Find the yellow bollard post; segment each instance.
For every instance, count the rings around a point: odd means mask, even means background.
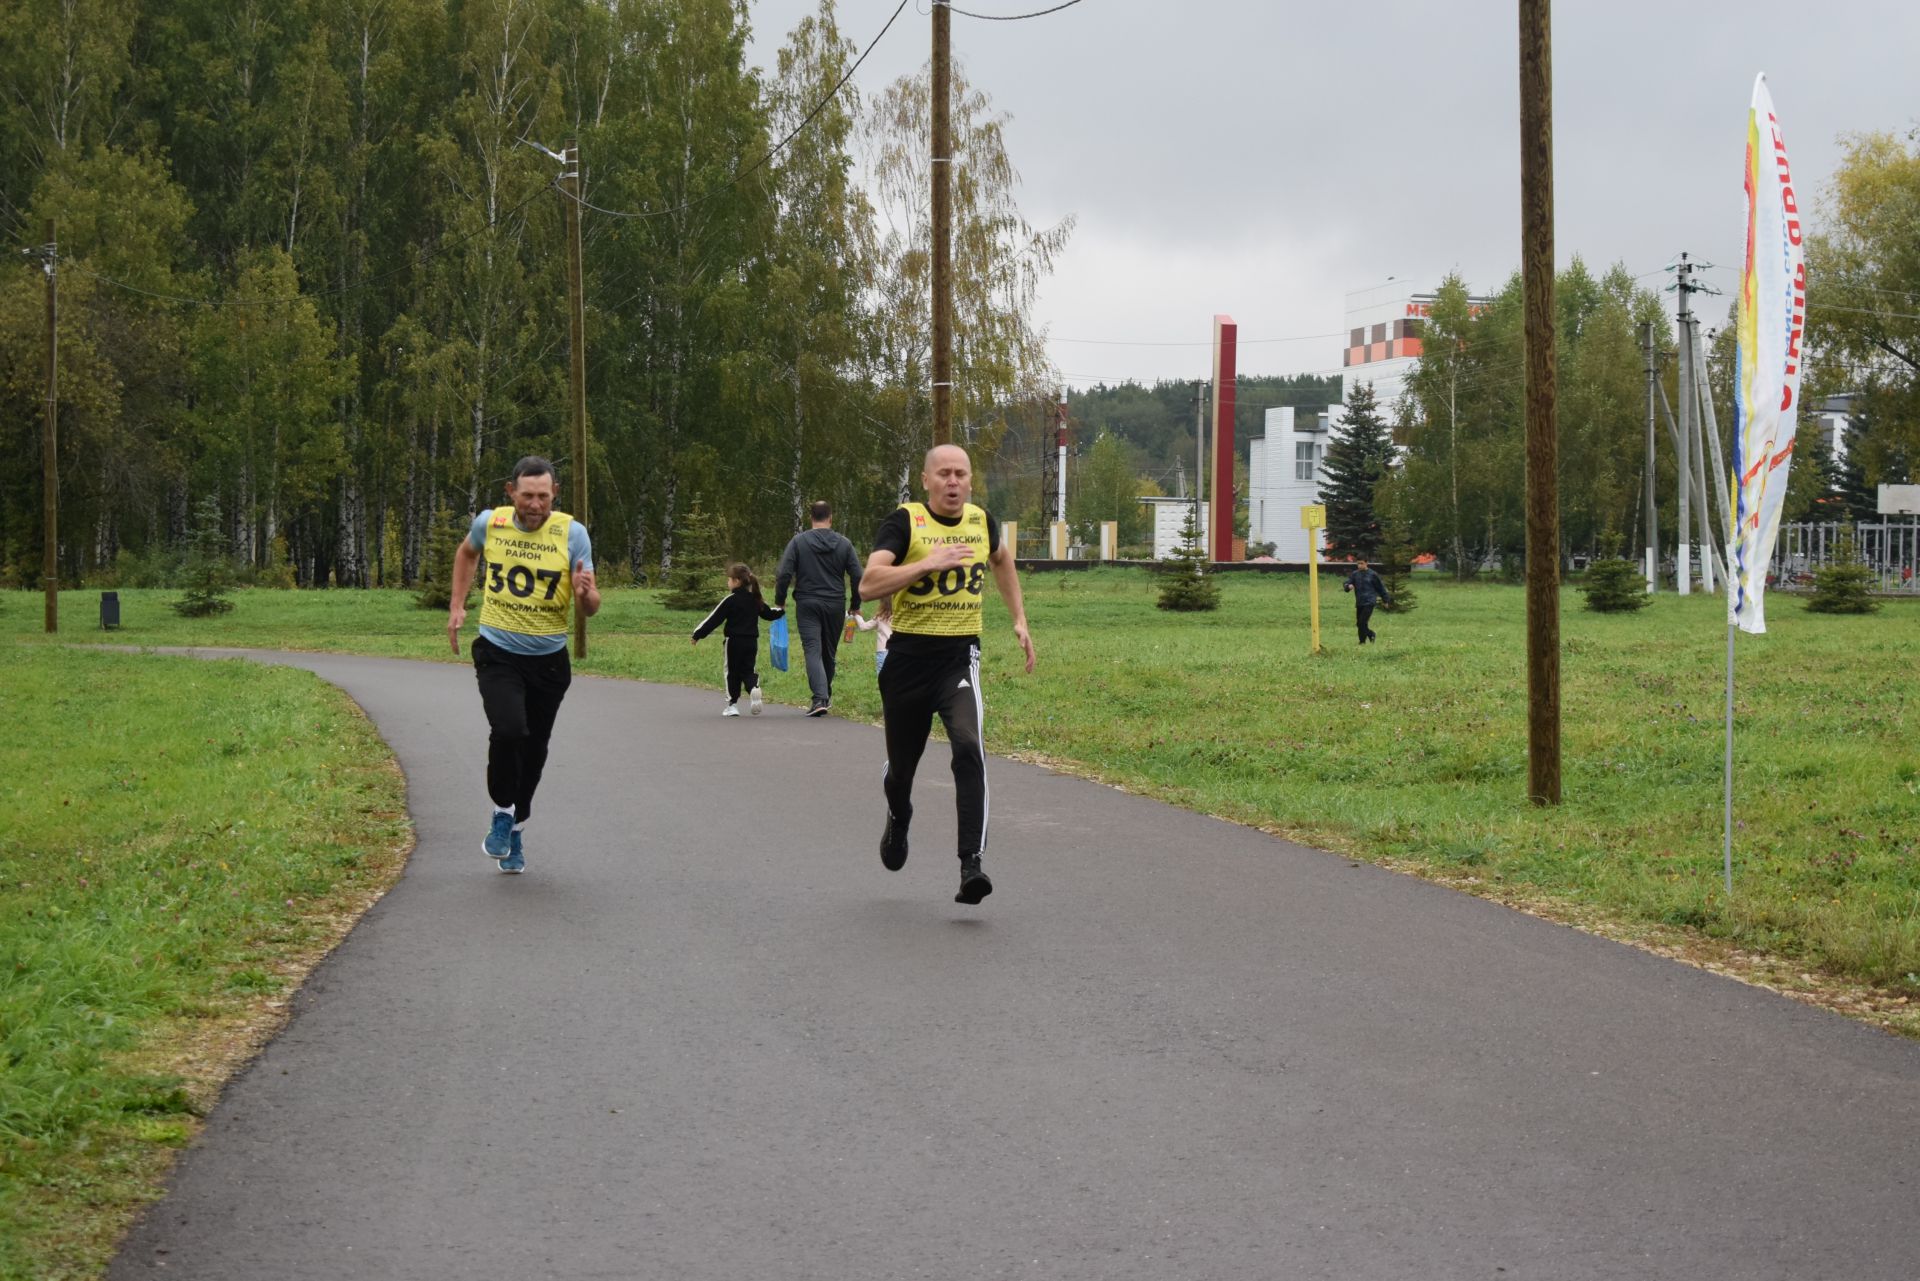
[[[1311,654],[1321,653],[1320,634],[1320,608],[1318,578],[1318,530],[1324,527],[1326,515],[1325,505],[1306,505],[1301,508],[1301,527],[1308,532],[1311,631]]]

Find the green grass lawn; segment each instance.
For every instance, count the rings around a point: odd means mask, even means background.
[[[1524,596],[1518,587],[1422,581],[1414,613],[1374,616],[1381,643],[1361,650],[1352,641],[1350,602],[1323,579],[1323,655],[1308,654],[1306,582],[1301,576],[1225,575],[1223,606],[1216,614],[1168,614],[1154,608],[1154,585],[1140,570],[1099,570],[1028,577],[1025,585],[1041,666],[1025,677],[1003,615],[991,602],[986,650],[989,750],[1047,760],[1181,804],[1356,854],[1411,863],[1447,879],[1636,926],[1676,927],[1838,977],[1920,997],[1920,727],[1913,715],[1920,660],[1920,604],[1896,600],[1872,617],[1812,616],[1790,597],[1770,597],[1770,634],[1738,638],[1735,894],[1721,891],[1721,780],[1725,607],[1720,598],[1662,596],[1638,615],[1592,615],[1570,589],[1562,600],[1564,805],[1546,810],[1526,803]],[[253,592],[226,618],[190,623],[163,607],[177,592],[121,592],[125,628],[109,637],[92,627],[96,596],[76,591],[64,597],[71,640],[278,647],[448,659],[443,615],[417,609],[404,592]],[[613,591],[594,625],[586,671],[721,688],[718,638],[692,649],[686,636],[699,616],[664,612],[647,591]],[[869,633],[845,648],[835,712],[877,719]],[[15,593],[0,601],[0,633],[31,640],[40,628],[40,597]],[[770,698],[804,702],[798,658],[790,674],[766,673]]]
[[[384,746],[343,694],[305,673],[252,664],[7,645],[0,703],[9,730],[0,751],[0,1003],[0,1278],[96,1277],[137,1205],[156,1194],[173,1150],[190,1137],[221,1073],[245,1055],[296,977],[395,872],[408,835],[401,778]],[[6,618],[15,619],[22,596],[8,595]]]

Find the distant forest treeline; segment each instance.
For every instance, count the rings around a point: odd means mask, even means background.
[[[257,576],[345,586],[413,581],[435,532],[496,497],[515,457],[540,452],[591,479],[590,522],[603,568],[651,575],[671,562],[686,514],[698,503],[731,551],[777,549],[812,498],[828,498],[859,522],[893,503],[929,440],[926,78],[905,78],[864,99],[842,84],[861,48],[837,27],[831,0],[784,37],[765,75],[744,62],[750,10],[737,0],[188,0],[21,0],[0,10],[0,226],[14,251],[0,267],[0,430],[18,466],[0,486],[0,578],[36,584],[42,559],[41,438],[46,332],[44,229],[53,221],[58,245],[60,577],[101,582],[127,565],[162,566],[210,527]],[[956,424],[989,463],[1009,429],[1004,409],[1049,381],[1029,306],[1072,226],[1028,226],[991,102],[955,77]],[[564,199],[552,150],[572,138],[582,155],[590,457],[570,458]]]
[[[927,77],[905,77],[864,98],[843,82],[874,32],[843,33],[831,0],[781,38],[769,72],[745,64],[750,8],[741,0],[13,0],[0,15],[0,442],[19,463],[0,483],[0,584],[40,581],[48,265],[58,283],[59,578],[72,583],[160,573],[209,536],[260,579],[349,586],[414,582],[430,543],[495,496],[515,457],[541,452],[591,481],[590,523],[604,572],[653,576],[670,563],[696,504],[726,553],[761,558],[781,545],[811,499],[828,498],[856,532],[900,498],[931,438]],[[1030,526],[1050,513],[1042,451],[1057,385],[1031,314],[1037,288],[1069,244],[1073,225],[1029,226],[992,102],[955,76],[955,434],[974,451],[985,502]],[[1483,312],[1461,310],[1466,284],[1449,279],[1404,403],[1386,406],[1403,464],[1381,489],[1383,509],[1418,544],[1466,564],[1520,545],[1519,325],[1512,280]],[[1858,138],[1835,182],[1832,232],[1811,235],[1810,395],[1855,389],[1851,491],[1906,477],[1917,429],[1911,223],[1920,159],[1898,138]],[[1661,296],[1619,266],[1595,277],[1576,259],[1559,280],[1563,525],[1568,547],[1617,545],[1638,527],[1646,395],[1639,326],[1674,345]],[[1193,451],[1192,384],[1098,386],[1072,395],[1071,519],[1122,521],[1124,542],[1141,534],[1140,493],[1175,489]],[[570,458],[565,222],[553,149],[571,138],[582,156],[589,457]],[[1337,378],[1241,378],[1236,429],[1243,448],[1272,404],[1318,407],[1339,398]],[[1723,433],[1731,428],[1728,330],[1710,362]],[[1840,482],[1806,467],[1793,510],[1813,510]],[[1673,492],[1671,461],[1661,458],[1657,488]]]

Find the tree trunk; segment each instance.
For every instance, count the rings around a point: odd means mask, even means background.
[[[663,505],[660,571],[663,577],[671,571],[673,562],[675,523],[677,517],[678,477],[670,468],[666,477]]]
[[[232,540],[233,553],[251,565],[255,541],[255,490],[252,462],[243,464],[238,481],[238,499],[234,516],[234,536]]]
[[[363,540],[365,528],[365,505],[354,460],[357,432],[348,432],[349,465],[341,479],[335,533],[335,543],[338,550],[339,577],[341,586],[365,587],[369,585]]]
[[[419,567],[421,512],[421,487],[419,483],[420,464],[417,420],[410,417],[408,435],[406,477],[403,495],[401,541],[401,584],[410,588],[416,581]]]
[[[1449,405],[1450,447],[1449,454],[1451,505],[1453,536],[1453,556],[1456,581],[1465,581],[1465,551],[1461,531],[1458,480],[1457,388],[1457,360],[1449,359]]]
[[[119,533],[117,516],[113,508],[105,507],[97,517],[93,550],[95,563],[103,569],[110,569],[117,557],[119,546]]]
[[[166,542],[169,547],[178,547],[184,543],[189,533],[190,498],[184,479],[176,479],[169,487],[167,517]]]
[[[645,558],[646,536],[644,517],[642,513],[636,512],[630,522],[628,530],[628,556],[630,568],[637,583],[645,580],[646,574],[646,563]]]
[[[806,528],[807,504],[801,488],[804,444],[804,406],[799,368],[797,360],[791,368],[791,382],[793,393],[793,443],[789,483],[795,528]]]
[[[483,454],[486,404],[484,382],[482,381],[471,409],[472,423],[471,453],[467,493],[467,504],[470,511],[478,510],[480,498],[480,471]],[[484,341],[482,347],[482,369],[484,369]]]

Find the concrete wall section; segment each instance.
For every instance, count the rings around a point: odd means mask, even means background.
[[[1192,512],[1194,504],[1191,498],[1153,497],[1139,500],[1149,506],[1153,514],[1153,559],[1165,560],[1183,545],[1183,533],[1188,515]],[[1203,545],[1210,504],[1201,502],[1199,520]]]

